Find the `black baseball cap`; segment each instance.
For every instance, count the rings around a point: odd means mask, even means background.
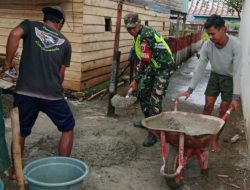
[[[52,15],[58,18],[58,19],[62,19],[65,20],[65,14],[63,10],[60,6],[51,6],[47,7],[44,7],[42,10],[42,11],[44,14],[45,15],[50,14],[48,15]]]

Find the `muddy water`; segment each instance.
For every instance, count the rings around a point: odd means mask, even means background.
[[[219,131],[221,127],[224,122],[220,119],[212,116],[205,116],[198,114],[189,113],[181,112],[165,112],[161,114],[156,116],[151,117],[145,120],[144,121],[145,126],[151,129],[160,130],[172,131],[183,132],[187,134],[188,135],[195,136],[209,134],[217,134]]]

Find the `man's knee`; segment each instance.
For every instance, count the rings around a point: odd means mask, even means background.
[[[207,115],[211,115],[212,111],[213,111],[215,102],[217,98],[216,96],[206,96],[206,101],[204,102],[206,102],[203,110],[203,114]]]
[[[62,131],[62,135],[65,136],[69,137],[73,136],[74,132],[73,128],[71,129],[66,131]]]
[[[224,101],[223,102],[222,101],[220,105],[219,116],[220,118],[224,116],[224,115],[228,109],[230,104],[230,102]]]
[[[204,107],[203,114],[208,115],[210,115],[212,112],[214,108],[214,104],[212,103],[206,103]]]

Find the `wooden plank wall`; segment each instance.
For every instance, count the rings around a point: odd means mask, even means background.
[[[0,54],[5,54],[5,48],[8,36],[11,29],[18,25],[22,20],[27,19],[39,21],[43,21],[43,14],[41,10],[43,7],[53,5],[59,5],[65,10],[66,18],[66,22],[63,28],[62,33],[68,38],[71,43],[73,52],[72,54],[71,65],[66,71],[64,87],[76,90],[80,90],[81,80],[81,56],[82,51],[81,46],[82,32],[82,24],[83,0],[34,0],[30,1],[26,0],[22,1],[14,0],[6,0],[0,2]],[[21,54],[22,43],[20,43],[20,47],[17,51]]]
[[[19,24],[23,19],[27,19],[41,21],[43,15],[41,11],[42,7],[55,4],[59,5],[65,10],[66,16],[66,22],[62,32],[69,40],[72,46],[72,52],[71,66],[66,71],[64,86],[66,89],[77,90],[79,91],[110,79],[111,69],[112,65],[115,30],[117,11],[117,2],[112,0],[34,0],[29,5],[28,0],[21,1],[15,0],[9,0],[10,4],[7,0],[2,3],[0,1],[0,54],[5,52],[5,47],[8,35],[11,29]],[[123,16],[131,11],[138,13],[143,25],[146,21],[165,37],[168,37],[169,25],[170,25],[169,14],[162,14],[151,11],[138,6],[123,4]],[[128,64],[128,56],[130,49],[132,46],[132,36],[129,35],[125,29],[122,20],[122,25],[120,37],[120,43],[121,59],[120,70]],[[112,25],[112,31],[105,31],[105,18],[110,18]],[[18,51],[21,54],[21,45]]]
[[[82,58],[82,74],[81,81],[82,79],[81,89],[84,89],[105,81],[109,80],[111,71],[113,51],[115,34],[117,11],[117,5],[116,1],[108,0],[85,0],[83,8],[83,28],[82,51],[83,49]],[[147,19],[149,25],[153,27],[165,37],[169,36],[168,35],[170,22],[169,14],[162,14],[146,10],[142,7],[131,5],[123,4],[123,16],[129,12],[135,12],[139,13],[139,16],[142,21],[143,25]],[[122,25],[120,37],[120,45],[119,49],[121,52],[120,66],[120,70],[128,64],[128,56],[130,49],[132,46],[132,36],[129,35],[124,27],[123,20],[122,21]],[[105,18],[110,18],[112,25],[112,31],[105,31]]]

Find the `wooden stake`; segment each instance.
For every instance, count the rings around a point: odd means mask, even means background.
[[[117,79],[119,67],[121,51],[119,51],[119,45],[120,33],[122,14],[123,0],[118,0],[117,14],[116,25],[115,38],[114,42],[114,46],[113,59],[111,76],[109,88],[109,94],[107,116],[111,116],[112,117],[116,116],[115,111],[115,107],[112,106],[111,101],[112,97],[116,94],[117,86]]]
[[[12,136],[12,153],[14,164],[16,175],[19,190],[25,190],[25,186],[23,174],[22,165],[22,156],[20,142],[20,131],[19,116],[19,112],[17,107],[16,107],[11,110],[11,118]]]

